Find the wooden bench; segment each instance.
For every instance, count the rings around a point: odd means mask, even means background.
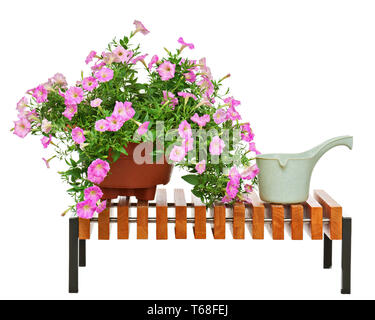
[[[254,192],[251,196],[252,204],[235,203],[232,207],[219,202],[207,210],[200,200],[192,195],[191,202],[186,202],[184,191],[180,189],[174,189],[174,202],[167,202],[167,193],[165,189],[157,189],[156,201],[149,202],[143,201],[133,202],[129,197],[121,197],[117,200],[107,201],[107,209],[98,216],[88,220],[75,217],[70,218],[69,225],[69,293],[78,293],[78,268],[86,266],[86,240],[90,240],[93,222],[98,225],[98,240],[110,240],[110,223],[117,224],[117,239],[129,239],[129,223],[136,223],[137,239],[148,239],[148,223],[156,223],[156,240],[168,240],[168,223],[175,223],[175,239],[187,239],[187,230],[188,224],[192,224],[195,239],[206,239],[207,233],[207,222],[213,225],[212,231],[214,239],[224,239],[229,236],[226,232],[226,224],[232,224],[233,239],[245,239],[246,224],[250,224],[251,239],[259,240],[264,239],[265,224],[270,225],[272,240],[285,240],[285,226],[287,226],[292,240],[304,240],[304,226],[310,239],[315,240],[323,240],[324,246],[324,260],[323,265],[325,269],[332,268],[332,240],[342,240],[342,294],[350,294],[351,276],[351,233],[352,225],[351,218],[342,216],[342,207],[323,190],[315,190],[313,195],[303,204],[289,205],[266,204],[262,202]],[[133,207],[137,209],[137,217],[131,217],[128,210]],[[149,217],[149,208],[156,208],[156,217]],[[117,213],[115,217],[110,217],[110,210],[117,207]],[[194,216],[189,217],[187,213],[189,207],[192,211]],[[172,217],[167,215],[172,209],[175,213]],[[209,216],[205,213],[209,211]]]

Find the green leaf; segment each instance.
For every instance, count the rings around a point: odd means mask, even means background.
[[[188,175],[182,176],[182,179],[189,183],[190,184],[194,185],[198,185],[200,183],[200,179],[199,176],[192,174]]]
[[[119,158],[121,154],[121,152],[116,150],[115,149],[112,153],[112,158],[113,162],[116,162]]]

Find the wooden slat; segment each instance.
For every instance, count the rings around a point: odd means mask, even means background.
[[[148,201],[140,200],[139,200],[137,204],[137,239],[148,239]]]
[[[214,236],[214,239],[225,239],[226,222],[225,218],[226,214],[226,209],[224,204],[220,203],[216,203],[215,205],[214,203],[214,228],[213,232]]]
[[[129,239],[129,206],[130,198],[128,197],[120,197],[120,199],[117,208],[117,227],[118,239]]]
[[[244,239],[245,237],[245,207],[243,203],[236,202],[233,206],[232,211],[233,209],[233,238],[236,239]]]
[[[105,210],[98,215],[98,239],[101,240],[109,240],[110,238],[110,213],[111,201],[107,199],[107,206]]]
[[[176,189],[174,190],[175,212],[176,217],[175,230],[175,238],[178,239],[186,239],[187,237],[187,209],[185,197],[183,189]]]
[[[255,239],[264,239],[264,228],[265,208],[263,202],[259,199],[258,195],[254,192],[250,194],[250,195],[252,210],[252,238]]]
[[[84,240],[86,240],[90,239],[90,219],[85,219],[79,218],[79,239]]]
[[[284,206],[282,205],[278,205],[272,204],[270,205],[272,217],[272,234],[273,240],[284,240]]]
[[[291,234],[292,240],[303,240],[303,206],[299,204],[295,204],[290,206],[291,218],[292,222],[291,223]]]
[[[331,240],[342,240],[342,207],[334,200],[323,190],[315,190],[314,195],[317,200],[323,207],[323,216],[330,219],[330,223],[325,231]]]
[[[310,230],[311,239],[314,240],[322,240],[323,238],[323,209],[321,205],[311,196],[310,195],[308,199],[304,204],[307,210],[307,214],[309,219],[311,219]]]
[[[156,200],[156,239],[159,240],[163,240],[168,239],[168,215],[167,194],[166,189],[157,189]]]
[[[194,232],[195,239],[206,239],[206,207],[201,201],[201,200],[192,194],[192,202],[194,206],[194,215],[195,219]]]

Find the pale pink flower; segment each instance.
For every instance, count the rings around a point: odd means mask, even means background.
[[[213,118],[216,124],[221,124],[221,123],[226,121],[227,119],[227,114],[225,109],[223,108],[220,109],[219,108],[213,116]]]
[[[132,65],[133,64],[135,64],[139,61],[143,61],[144,63],[144,59],[149,55],[147,54],[143,54],[145,55],[141,55],[136,57],[131,60]]]
[[[241,139],[245,141],[250,142],[254,139],[254,135],[251,128],[249,123],[247,123],[245,124],[240,126],[241,130]]]
[[[105,201],[100,201],[98,205],[97,206],[96,212],[99,214],[105,210],[106,208],[107,202]]]
[[[44,86],[43,85],[39,85],[39,86],[34,89],[33,88],[33,93],[32,95],[36,100],[37,103],[42,103],[47,101],[47,97],[48,93]]]
[[[199,60],[200,72],[204,76],[211,80],[213,79],[210,68],[207,66],[206,62],[206,58],[203,58]]]
[[[87,77],[83,79],[82,84],[83,89],[90,92],[94,90],[98,85],[98,84],[97,80],[93,77]]]
[[[148,126],[150,122],[146,121],[148,122],[145,122],[139,126],[138,130],[137,128],[137,132],[140,136],[141,135],[145,134],[148,130]]]
[[[228,195],[225,195],[222,199],[221,201],[224,203],[229,203],[232,199],[229,198]]]
[[[91,51],[85,60],[85,63],[88,64],[91,62],[96,55],[97,53],[95,51]]]
[[[197,98],[194,94],[185,92],[178,92],[178,96],[180,96],[186,99],[191,98],[195,100],[197,100]]]
[[[133,22],[136,28],[135,32],[134,33],[134,34],[138,32],[140,32],[144,35],[147,35],[149,32],[150,31],[146,29],[146,27],[142,24],[143,23],[137,20],[133,20],[135,21]]]
[[[18,136],[22,138],[24,138],[31,130],[31,125],[29,121],[25,118],[21,118],[20,120],[16,121],[14,121],[15,124],[14,131],[13,133]]]
[[[93,187],[89,187],[84,190],[84,198],[85,200],[89,200],[95,203],[99,200],[100,200],[103,195],[103,193],[101,189],[97,186],[91,186]]]
[[[114,74],[113,70],[105,67],[104,67],[95,73],[95,76],[99,82],[105,82],[109,81],[113,79],[113,74]]]
[[[60,73],[57,73],[51,78],[52,82],[61,87],[63,87],[67,86],[67,82],[65,77],[64,75]]]
[[[194,49],[194,44],[190,43],[186,43],[181,36],[178,40],[178,41],[182,46],[180,50],[182,50],[186,47],[188,47],[190,49]]]
[[[48,121],[47,119],[43,119],[42,122],[41,126],[42,132],[47,133],[49,133],[51,131],[52,127],[52,122]]]
[[[100,98],[97,98],[95,99],[90,102],[90,106],[94,108],[99,107],[101,105],[102,101]]]
[[[253,192],[253,186],[248,184],[245,184],[244,186],[245,192],[249,193]]]
[[[181,146],[174,146],[171,152],[169,157],[171,161],[179,162],[183,160],[186,155],[185,148]]]
[[[103,62],[97,63],[99,62],[99,60],[96,64],[91,67],[92,72],[93,71],[97,71],[101,69],[106,65],[105,62],[101,61]]]
[[[253,165],[247,168],[243,171],[241,175],[244,180],[251,180],[255,178],[258,174],[259,173],[259,169],[256,164]]]
[[[111,116],[106,118],[106,120],[108,124],[108,129],[106,130],[110,131],[115,132],[121,129],[125,121],[126,120],[122,117],[118,115],[112,114]]]
[[[44,148],[47,148],[51,142],[52,138],[52,135],[49,135],[49,137],[44,136],[41,138],[41,142]]]
[[[163,105],[167,103],[169,101],[172,107],[172,110],[178,104],[178,100],[172,92],[168,92],[164,90],[163,93],[163,98],[164,98],[162,102]]]
[[[184,74],[186,81],[193,83],[196,81],[196,74],[192,71],[189,72]]]
[[[181,122],[178,129],[179,135],[183,138],[190,138],[192,136],[192,132],[190,124],[185,120]]]
[[[185,148],[185,152],[188,153],[189,151],[193,150],[194,144],[194,139],[190,137],[187,138],[183,139],[182,143],[182,146],[186,147]]]
[[[175,74],[175,65],[168,61],[166,61],[160,65],[157,69],[158,72],[161,78],[161,80],[165,81],[169,80],[173,78]]]
[[[69,104],[74,104],[76,105],[82,102],[83,98],[83,92],[82,88],[78,87],[70,87],[65,93],[65,103],[71,105]]]
[[[196,166],[195,167],[196,171],[200,174],[202,174],[206,169],[206,162],[207,161],[203,160],[199,162],[198,162]]]
[[[17,104],[17,108],[16,109],[21,113],[23,113],[25,108],[28,106],[28,101],[26,97],[22,97],[24,98],[21,98]]]
[[[116,61],[117,57],[114,53],[110,52],[103,52],[102,54],[102,58],[103,62],[107,65],[111,65],[112,63]]]
[[[209,97],[213,94],[214,90],[214,88],[213,84],[209,78],[205,76],[203,76],[201,81],[197,83],[200,87],[203,93],[208,97]]]
[[[73,139],[75,143],[80,144],[84,143],[86,139],[84,135],[84,133],[83,129],[77,127],[73,129],[71,134]]]
[[[107,175],[110,169],[109,163],[106,161],[99,159],[95,159],[90,165],[88,169],[88,180],[96,184],[100,184],[104,179]]]
[[[227,97],[229,98],[224,99],[224,102],[230,106],[233,107],[239,106],[242,103],[238,100],[236,100],[232,97]]]
[[[201,127],[204,127],[210,120],[210,116],[207,114],[206,114],[201,117],[196,113],[190,119]]]
[[[261,153],[256,149],[255,143],[253,142],[252,142],[250,143],[249,144],[249,151],[257,153],[255,154],[258,155]]]
[[[130,119],[135,115],[135,111],[132,107],[132,103],[130,102],[120,102],[116,101],[115,107],[113,113],[114,116],[117,116],[122,118],[124,122],[129,120]]]
[[[118,63],[124,63],[124,62],[128,63],[130,59],[134,52],[125,50],[122,46],[117,46],[113,52],[115,56],[115,60],[114,61]]]
[[[47,91],[47,92],[51,92],[54,88],[53,87],[53,83],[51,79],[48,80],[48,81],[42,84],[43,86]]]
[[[70,120],[72,120],[73,116],[77,113],[77,105],[71,104],[72,105],[67,105],[66,109],[65,110],[62,114],[67,118]]]
[[[231,200],[235,198],[237,195],[239,190],[238,189],[238,185],[231,180],[227,183],[226,192],[226,193]]]
[[[217,136],[214,136],[212,139],[211,144],[210,142],[209,150],[212,155],[219,155],[223,152],[225,145],[224,141]]]
[[[236,110],[234,107],[230,107],[227,111],[227,118],[233,121],[237,120],[241,120],[242,119],[240,115]]]
[[[158,56],[156,55],[154,55],[151,59],[150,63],[148,65],[148,69],[151,70],[153,65],[157,63],[159,60]]]
[[[95,202],[94,202],[90,200],[84,200],[86,201],[79,202],[76,207],[78,217],[82,218],[83,219],[91,219],[93,216],[95,212],[96,208]]]
[[[108,121],[104,119],[102,119],[97,121],[96,121],[95,125],[95,129],[100,132],[104,132],[108,130],[109,124],[108,126]]]
[[[237,169],[236,166],[233,166],[230,170],[228,175],[229,177],[229,178],[233,183],[238,185],[240,183],[241,175]]]

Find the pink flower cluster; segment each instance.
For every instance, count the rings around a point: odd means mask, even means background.
[[[100,201],[101,197],[102,199],[103,194],[102,190],[97,186],[91,186],[93,187],[86,188],[84,191],[84,201],[81,202],[77,204],[77,213],[78,217],[85,219],[91,219],[93,216],[95,212],[100,213],[106,209],[106,201]]]
[[[157,69],[157,73],[158,72],[160,76],[162,81],[167,81],[173,78],[175,74],[175,69],[176,65],[168,61],[164,61]]]
[[[97,159],[92,162],[88,168],[88,180],[93,183],[98,184],[100,184],[104,179],[107,175],[110,169],[109,163],[106,161],[99,159]]]
[[[31,130],[31,122],[35,121],[37,118],[37,114],[35,110],[29,111],[27,110],[28,106],[28,101],[26,97],[22,97],[19,101],[16,108],[18,112],[18,120],[13,122],[15,123],[14,124],[13,133],[21,138],[24,138]],[[43,124],[42,123],[42,128],[44,128]],[[47,133],[50,131],[46,132]]]
[[[172,92],[168,92],[164,90],[163,93],[163,98],[162,105],[170,103],[168,104],[172,105],[171,106],[173,110],[178,103],[178,100]]]

